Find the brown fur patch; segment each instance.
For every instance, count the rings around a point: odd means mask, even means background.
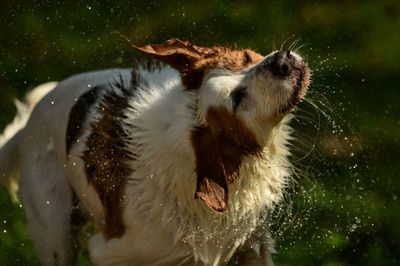
[[[88,91],[81,95],[72,108],[70,112],[69,117],[66,136],[66,150],[69,155],[70,150],[74,144],[78,142],[79,138],[82,136],[84,123],[91,108],[96,102],[98,99],[100,94],[99,92],[102,88],[101,86],[96,86]]]
[[[182,80],[187,89],[195,89],[199,88],[203,79],[204,74],[209,70],[213,68],[222,68],[227,69],[233,71],[239,71],[249,66],[253,65],[257,63],[263,59],[263,57],[257,53],[251,50],[232,50],[224,47],[217,46],[206,49],[210,49],[198,60],[185,72],[181,72]]]
[[[196,167],[197,179],[196,196],[203,200],[208,206],[216,211],[221,212],[226,209],[228,200],[228,184],[232,183],[239,172],[240,166],[244,157],[249,155],[260,156],[262,148],[258,143],[253,133],[245,126],[243,122],[224,108],[212,108],[208,110],[206,118],[207,126],[196,128],[192,133],[192,143],[195,151],[196,159]]]
[[[122,95],[112,92],[106,94],[99,105],[98,110],[102,115],[101,119],[91,124],[92,132],[88,138],[86,144],[87,148],[83,153],[82,158],[85,162],[88,181],[93,185],[99,196],[103,206],[105,214],[105,225],[103,230],[104,238],[109,239],[121,236],[126,231],[122,219],[124,196],[124,189],[126,184],[127,178],[133,171],[124,163],[133,157],[131,153],[126,148],[125,138],[127,137],[122,127],[121,121],[124,117],[123,111],[128,105],[128,99],[131,94],[130,90],[121,87]]]
[[[138,50],[170,65],[176,69],[181,73],[182,81],[187,89],[197,89],[201,84],[204,75],[210,68],[224,68],[234,71],[238,71],[249,66],[257,63],[263,59],[263,56],[249,49],[243,50],[233,50],[222,46],[206,47],[201,47],[193,45],[188,42],[181,41],[177,39],[172,39],[161,45],[147,45],[143,47],[134,47]]]

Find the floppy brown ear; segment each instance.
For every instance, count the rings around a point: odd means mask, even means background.
[[[201,127],[203,128],[197,128],[192,134],[192,140],[194,147],[196,159],[196,168],[197,180],[195,198],[199,198],[205,202],[209,207],[218,212],[222,212],[226,209],[228,201],[228,181],[229,177],[225,176],[228,174],[224,171],[223,160],[216,142],[209,128]]]
[[[228,202],[228,184],[232,183],[238,174],[244,156],[260,156],[262,149],[258,143],[253,133],[245,126],[241,120],[237,118],[227,110],[223,108],[219,109],[211,107],[208,111],[206,116],[207,126],[196,128],[192,133],[192,143],[194,148],[196,159],[196,165],[197,181],[195,197],[201,199],[212,209],[219,212],[226,210]]]
[[[156,59],[166,63],[176,69],[180,71],[184,71],[193,65],[196,61],[200,59],[202,54],[202,49],[193,45],[188,42],[185,42],[178,39],[171,39],[163,44],[159,45],[147,45],[143,47],[138,47],[134,46],[134,48],[143,53],[151,56]]]

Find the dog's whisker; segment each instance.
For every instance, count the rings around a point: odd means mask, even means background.
[[[289,41],[292,37],[293,39],[293,36],[289,36],[289,37],[285,39],[282,43],[280,47],[280,50],[283,50],[287,41]]]
[[[299,46],[294,48],[294,52],[299,53],[301,53],[301,49],[303,49],[305,47],[310,46],[310,44],[307,44],[305,43]]]
[[[308,103],[316,110],[318,114],[320,113],[326,118],[331,121],[332,119],[332,118],[329,114],[316,104],[310,99],[306,98],[302,99],[307,103]],[[331,113],[332,109],[329,108],[329,105],[326,106]]]
[[[274,36],[273,39],[273,51],[277,51],[275,40]]]
[[[299,38],[295,40],[289,45],[288,50],[293,51],[295,50],[295,46],[297,45],[300,40],[300,38]]]

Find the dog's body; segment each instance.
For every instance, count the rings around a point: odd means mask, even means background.
[[[268,265],[273,247],[265,223],[269,211],[282,199],[283,190],[290,174],[287,145],[290,131],[285,116],[300,100],[309,83],[309,70],[298,55],[288,52],[274,53],[265,58],[249,50],[238,51],[217,47],[210,48],[198,47],[176,40],[172,40],[163,45],[142,47],[138,49],[172,66],[137,67],[133,69],[116,69],[82,74],[58,83],[42,87],[42,99],[33,110],[28,121],[11,124],[6,142],[0,150],[0,167],[3,183],[9,182],[12,172],[20,169],[20,195],[26,211],[28,225],[41,261],[44,265],[64,265],[72,263],[75,255],[73,235],[75,231],[74,194],[78,197],[85,210],[101,227],[101,232],[90,239],[89,249],[92,262],[96,265],[225,265],[236,251],[240,265]]]

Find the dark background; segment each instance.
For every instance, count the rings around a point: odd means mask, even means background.
[[[218,44],[252,48],[263,54],[267,54],[286,40],[285,47],[297,40],[300,52],[307,60],[313,71],[313,82],[307,100],[300,105],[294,125],[297,131],[293,146],[294,154],[292,159],[296,168],[296,184],[288,193],[285,203],[276,210],[273,227],[278,253],[273,257],[277,265],[400,265],[400,182],[399,178],[400,152],[400,110],[399,99],[400,65],[400,5],[398,1],[202,1],[164,1],[159,3],[151,1],[65,1],[1,0],[0,5],[0,130],[10,121],[15,113],[13,98],[22,98],[25,92],[36,85],[51,80],[59,80],[79,72],[105,68],[129,66],[139,57],[130,44],[161,43],[172,37],[178,37],[203,46]],[[23,209],[12,202],[6,190],[0,188],[0,265],[37,265],[38,261],[26,231]],[[80,265],[88,265],[87,255],[85,250],[79,260]]]

